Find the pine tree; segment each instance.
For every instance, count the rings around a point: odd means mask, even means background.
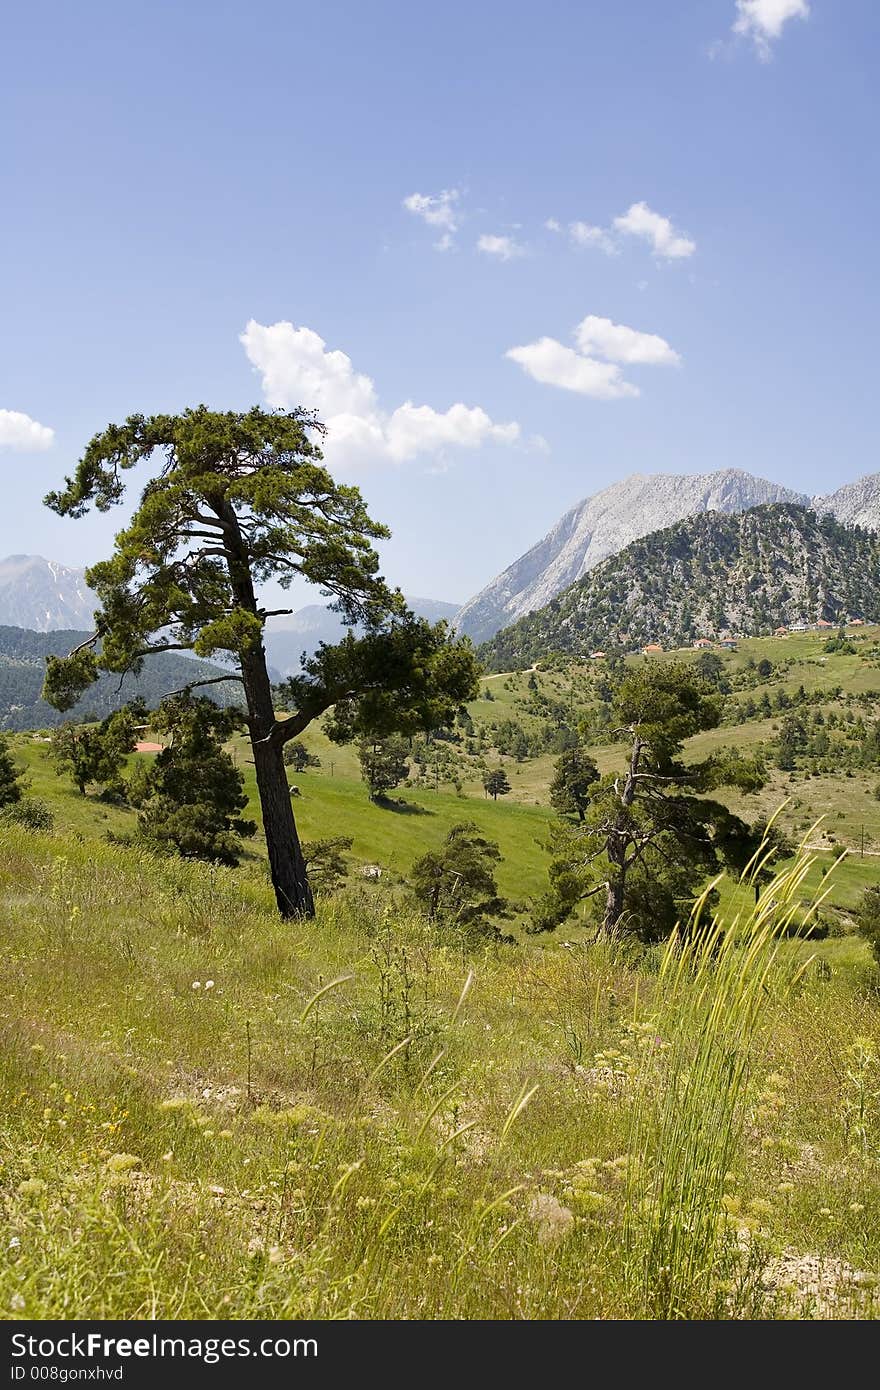
[[[503,768],[489,770],[484,776],[483,783],[487,796],[491,795],[494,801],[500,795],[507,795],[511,790],[511,785]]]
[[[165,701],[153,719],[155,729],[171,734],[171,742],[156,758],[142,783],[138,821],[140,838],[155,848],[177,853],[186,858],[194,858],[235,866],[243,853],[242,838],[254,835],[256,823],[240,818],[248,803],[243,776],[222,744],[242,721],[236,711],[221,709],[209,701],[185,695]]]
[[[404,738],[394,736],[381,740],[362,740],[358,748],[358,753],[363,779],[367,785],[371,801],[375,801],[402,782],[409,775],[408,750]]]
[[[0,808],[20,802],[23,792],[20,773],[16,765],[5,738],[0,735]]]
[[[550,804],[563,816],[575,816],[582,822],[590,800],[591,788],[599,779],[599,771],[593,759],[579,746],[564,751],[556,763],[554,775],[550,788]]]
[[[451,827],[440,850],[426,853],[413,864],[409,879],[416,900],[430,919],[459,927],[469,934],[501,936],[497,928],[490,924],[490,918],[509,915],[507,901],[499,896],[494,867],[502,859],[498,845],[485,837],[474,823],[466,822]]]
[[[177,415],[133,416],[93,437],[65,488],[49,494],[45,502],[60,515],[80,517],[93,505],[104,512],[125,499],[125,471],[153,462],[152,474],[127,526],[117,535],[112,558],[87,569],[86,579],[100,601],[95,634],[67,657],[48,659],[44,697],[58,709],[70,709],[102,671],[136,672],[151,651],[186,650],[228,661],[231,670],[212,681],[237,681],[243,690],[271,876],[280,915],[314,915],[314,904],[294,817],[283,759],[283,746],[332,708],[331,736],[342,742],[446,725],[478,689],[474,655],[469,643],[452,638],[445,626],[413,618],[398,590],[393,593],[380,577],[373,541],[388,536],[387,528],[372,521],[356,487],[337,484],[321,464],[322,424],[308,411],[213,412],[202,406]],[[259,601],[258,587],[274,579],[283,588],[303,577],[329,594],[347,626],[360,626],[365,635],[322,648],[280,689],[279,702],[291,717],[277,719],[262,635],[270,611]]]
[[[602,928],[608,935],[625,931],[649,940],[664,936],[681,916],[682,904],[722,863],[742,867],[761,837],[723,805],[705,794],[721,786],[735,786],[744,791],[756,791],[764,782],[763,768],[733,752],[718,751],[699,762],[685,763],[682,756],[684,740],[699,732],[717,727],[721,713],[720,699],[682,665],[632,670],[615,687],[613,709],[617,737],[625,748],[623,767],[594,783],[584,819],[576,828],[561,824],[555,834],[550,890],[537,909],[533,930],[550,930],[566,918],[579,903],[596,898],[603,904]]]

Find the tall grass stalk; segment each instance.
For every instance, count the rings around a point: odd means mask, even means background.
[[[791,986],[797,974],[790,951],[781,955],[783,938],[809,930],[811,911],[801,917],[800,890],[813,861],[802,847],[793,864],[775,875],[749,913],[726,924],[706,911],[712,884],[696,903],[687,927],[673,934],[663,953],[659,974],[656,1011],[643,1027],[643,1061],[637,1076],[629,1148],[631,1171],[624,1231],[630,1292],[643,1317],[668,1319],[730,1315],[730,1292],[742,1283],[745,1253],[727,1219],[723,1198],[740,1145],[748,1085],[766,1004]],[[768,860],[765,844],[746,868],[741,881],[752,886]]]

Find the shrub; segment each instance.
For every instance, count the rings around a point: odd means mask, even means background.
[[[5,806],[0,814],[0,818],[3,822],[19,824],[31,830],[46,831],[52,830],[54,823],[54,816],[48,804],[38,797],[24,796],[18,801]]]

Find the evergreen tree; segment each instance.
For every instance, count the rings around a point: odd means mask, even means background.
[[[721,701],[685,666],[673,665],[629,672],[617,685],[613,705],[617,735],[627,748],[623,768],[596,781],[583,822],[576,828],[561,825],[554,836],[550,891],[538,906],[533,930],[548,930],[559,924],[580,902],[601,896],[603,930],[609,934],[627,932],[648,940],[663,937],[681,916],[683,904],[722,863],[742,867],[759,842],[758,834],[706,793],[727,784],[749,792],[763,785],[763,769],[736,754],[719,751],[696,763],[683,762],[683,741],[720,723]]]
[[[486,794],[496,800],[499,795],[506,795],[512,790],[504,768],[498,768],[487,771],[483,778],[483,783]]]
[[[59,773],[67,772],[82,795],[86,794],[87,785],[93,784],[112,794],[121,794],[123,790],[123,773],[128,755],[135,749],[139,724],[147,717],[143,706],[132,705],[115,712],[98,724],[62,724],[53,733],[50,754]]]
[[[857,930],[869,946],[878,964],[880,964],[880,886],[874,885],[866,889],[862,895],[855,913]]]
[[[124,500],[126,471],[150,461],[157,463],[128,525],[117,535],[113,557],[88,569],[85,578],[101,602],[94,636],[66,657],[49,659],[43,696],[58,709],[70,709],[101,671],[136,672],[151,651],[192,650],[204,658],[219,654],[232,668],[214,681],[237,681],[242,686],[272,881],[281,916],[313,915],[314,905],[294,818],[283,760],[283,747],[332,707],[331,736],[343,741],[448,724],[462,704],[477,695],[476,664],[469,642],[452,639],[445,625],[416,620],[380,577],[373,541],[389,533],[369,517],[358,489],[337,484],[321,464],[321,423],[308,411],[213,412],[202,406],[176,416],[130,417],[123,425],[112,425],[90,441],[74,475],[45,501],[58,514],[80,517],[93,505],[103,512]],[[283,588],[302,577],[321,587],[348,626],[360,625],[365,635],[320,648],[283,687],[279,700],[292,716],[277,720],[262,636],[269,611],[258,599],[258,587],[275,579]]]
[[[321,767],[320,758],[310,752],[301,739],[293,739],[284,746],[283,759],[285,766],[291,767],[297,773],[302,772],[311,767]]]
[[[439,851],[426,853],[413,864],[410,874],[410,884],[417,901],[430,919],[459,927],[469,934],[501,936],[497,928],[490,925],[490,918],[509,915],[507,901],[499,896],[494,867],[502,859],[498,845],[485,837],[472,822],[454,825],[447,834]]]
[[[315,892],[324,895],[330,895],[339,889],[347,877],[348,867],[346,852],[352,850],[353,838],[349,836],[337,836],[314,841],[303,841],[303,851],[311,883]]]
[[[799,719],[793,716],[788,716],[782,720],[777,741],[776,756],[776,763],[780,770],[789,771],[794,770],[797,765],[797,758],[806,749],[806,735],[803,725]],[[828,741],[825,734],[826,746]]]
[[[243,853],[242,838],[254,835],[257,825],[239,815],[248,806],[243,776],[222,744],[242,722],[237,711],[221,709],[208,700],[184,695],[165,701],[153,718],[155,729],[171,734],[171,742],[156,758],[145,779],[141,794],[138,821],[140,837],[153,847],[193,858],[235,866]]]
[[[375,801],[402,782],[409,774],[408,750],[406,742],[401,736],[391,736],[381,740],[362,740],[357,748],[363,779],[369,790],[370,799]]]
[[[575,816],[582,822],[590,800],[591,787],[599,780],[599,771],[593,759],[580,746],[564,751],[556,763],[554,775],[550,788],[550,804],[563,816]]]
[[[9,806],[20,801],[23,793],[20,773],[16,765],[5,738],[0,735],[0,808]]]

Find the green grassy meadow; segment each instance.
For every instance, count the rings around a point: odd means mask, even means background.
[[[401,786],[385,806],[370,803],[353,754],[312,729],[305,739],[322,766],[294,776],[302,837],[352,836],[350,880],[308,923],[277,919],[258,835],[237,871],[154,856],[106,838],[133,830],[134,812],[80,793],[56,773],[37,737],[18,734],[10,744],[55,820],[50,832],[0,825],[0,901],[6,986],[0,1009],[0,1186],[7,1237],[0,1266],[0,1305],[6,1318],[805,1319],[876,1318],[880,1305],[880,971],[849,917],[862,891],[880,880],[880,857],[867,852],[880,841],[876,778],[775,774],[742,813],[778,808],[795,833],[825,816],[809,845],[756,899],[751,883],[721,882],[717,933],[709,920],[666,947],[590,942],[578,927],[474,950],[414,912],[404,886],[410,864],[460,820],[473,820],[500,845],[499,888],[520,904],[520,923],[546,883],[551,755],[505,762],[514,790],[494,803],[483,795],[474,760],[462,759],[461,787]],[[781,678],[796,688],[819,664],[822,683],[870,690],[875,634],[853,655],[821,661],[816,635],[742,645],[730,663],[784,649],[793,656]],[[470,706],[477,728],[506,717],[526,720],[527,674],[488,678],[497,698]],[[598,673],[580,668],[534,673],[540,694],[589,710]],[[722,728],[695,741],[694,757],[719,742],[747,747],[767,739],[773,719]],[[233,744],[256,814],[252,771],[241,739]],[[594,748],[600,766],[614,766],[614,747]],[[364,864],[383,866],[379,884],[360,877]],[[821,938],[806,931],[818,895]]]

